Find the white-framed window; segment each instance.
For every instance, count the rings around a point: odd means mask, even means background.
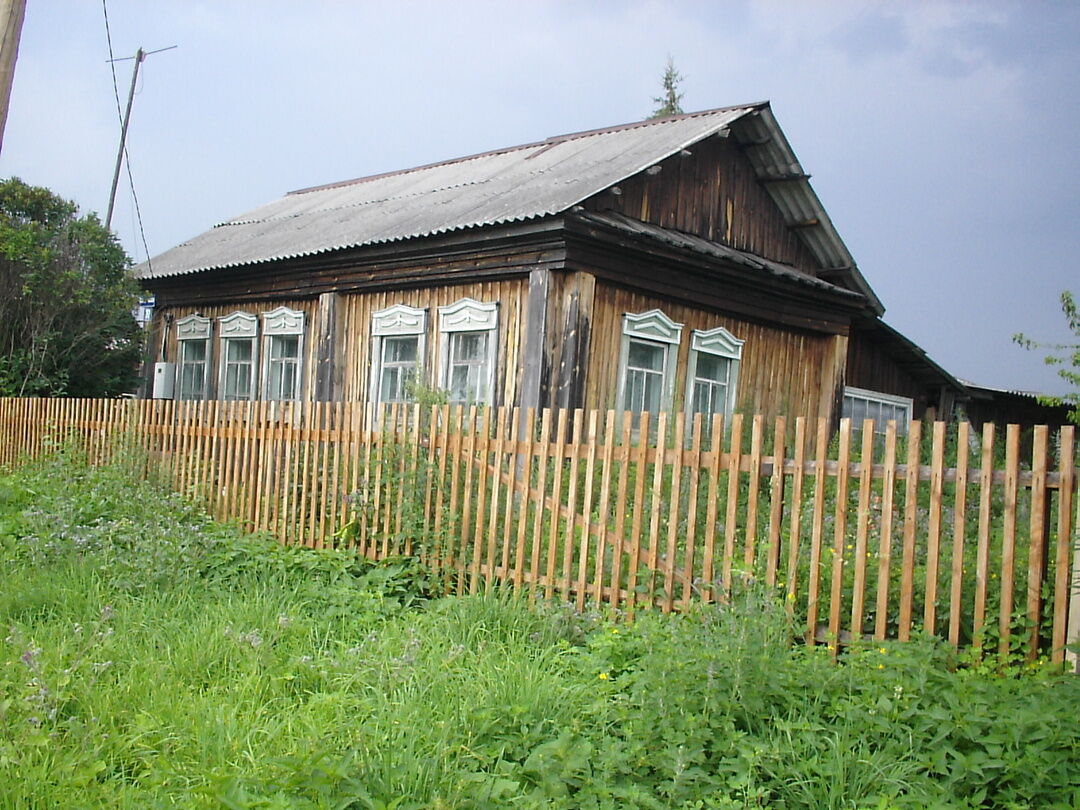
[[[636,413],[644,411],[657,412],[672,408],[676,363],[683,325],[673,321],[657,308],[641,314],[626,313],[623,318],[618,397],[619,408]]]
[[[183,400],[197,400],[206,399],[208,395],[208,375],[210,356],[211,320],[196,313],[176,321],[178,347],[177,386],[176,390],[177,398]]]
[[[372,313],[372,352],[370,389],[373,400],[380,403],[401,402],[409,400],[409,385],[416,380],[424,366],[427,310],[400,304]]]
[[[465,298],[439,309],[440,370],[440,385],[447,390],[451,404],[493,404],[497,351],[498,304],[494,302],[484,303]]]
[[[282,306],[263,314],[263,395],[266,400],[295,400],[300,398],[302,383],[305,313]]]
[[[913,399],[849,386],[844,388],[842,406],[842,416],[852,418],[853,428],[860,429],[865,418],[874,419],[874,432],[884,434],[889,420],[896,420],[899,435],[906,434],[912,418]]]
[[[694,330],[691,336],[685,399],[686,412],[689,419],[698,413],[702,414],[703,423],[708,424],[713,414],[720,413],[727,419],[733,412],[737,393],[738,375],[744,341],[737,338],[723,326],[708,330]]]
[[[221,342],[220,363],[220,397],[226,400],[246,400],[255,399],[256,389],[258,317],[238,311],[219,319],[219,334]]]

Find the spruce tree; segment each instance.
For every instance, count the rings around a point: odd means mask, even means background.
[[[676,69],[672,58],[669,55],[662,80],[663,94],[652,99],[658,105],[649,118],[660,118],[684,113],[680,103],[684,93],[678,91],[680,83],[684,78]]]

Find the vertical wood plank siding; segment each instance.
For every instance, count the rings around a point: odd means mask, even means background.
[[[153,349],[153,360],[160,360],[161,329],[167,329],[165,344],[168,360],[172,362],[178,362],[178,347],[176,321],[195,313],[211,319],[212,326],[208,380],[209,390],[216,398],[220,382],[221,358],[221,337],[218,319],[238,311],[259,317],[259,336],[256,378],[258,385],[262,385],[263,342],[262,337],[262,314],[282,306],[305,313],[301,399],[312,399],[315,387],[317,348],[316,332],[318,308],[318,300],[290,299],[270,302],[215,304],[163,307],[155,310],[152,327],[152,334],[156,339]],[[172,317],[171,322],[167,321],[167,315]]]
[[[808,644],[826,643],[832,651],[857,640],[907,639],[918,629],[1011,663],[1044,655],[1061,664],[1080,633],[1080,595],[1074,590],[1080,558],[1073,550],[1077,522],[1076,430],[1037,428],[1033,450],[1021,452],[1016,426],[984,431],[980,443],[964,424],[915,423],[909,436],[897,436],[894,424],[880,443],[869,425],[843,420],[835,447],[825,419],[795,418],[790,436],[785,420],[735,414],[728,431],[716,416],[706,437],[700,419],[642,414],[638,442],[625,415],[616,411],[396,406],[381,410],[355,402],[260,402],[0,399],[0,467],[12,467],[53,452],[60,442],[77,441],[90,464],[123,464],[135,475],[160,474],[219,519],[232,519],[287,543],[316,547],[349,546],[372,558],[415,552],[456,592],[475,592],[494,583],[583,606],[589,601],[626,609],[683,610],[694,600],[718,600],[749,580],[781,597]],[[955,457],[946,448],[971,441],[983,447]]]
[[[343,398],[347,401],[365,401],[369,398],[371,353],[371,317],[374,312],[398,304],[427,309],[425,382],[432,387],[438,386],[440,369],[438,308],[452,304],[463,298],[471,298],[483,303],[498,303],[497,358],[495,404],[513,404],[517,402],[524,359],[524,339],[528,328],[527,315],[528,279],[523,277],[507,280],[491,281],[417,289],[407,289],[341,295],[339,316],[342,321],[340,350],[337,355],[343,371]]]
[[[921,418],[927,404],[924,388],[899,366],[896,362],[881,346],[863,338],[859,330],[853,330],[849,340],[845,378],[846,384],[873,391],[912,398],[914,402],[914,418]]]
[[[846,337],[775,328],[657,299],[598,282],[595,290],[585,403],[588,408],[616,408],[623,315],[659,308],[674,321],[685,324],[679,349],[674,394],[674,409],[683,409],[691,332],[723,326],[744,342],[738,382],[737,409],[745,413],[761,414],[770,423],[779,415],[832,418],[846,347]]]
[[[813,274],[822,268],[793,230],[786,225],[782,215],[738,144],[731,138],[715,137],[690,147],[690,155],[675,155],[658,164],[661,170],[654,174],[641,173],[621,183],[619,196],[606,191],[585,202],[584,207],[592,211],[613,210],[656,225],[692,234],[802,269]]]
[[[483,303],[499,303],[495,404],[514,403],[519,392],[524,356],[524,338],[528,325],[526,306],[528,278],[517,278],[428,288],[340,294],[337,299],[334,357],[341,383],[338,398],[348,401],[364,401],[369,396],[371,352],[371,317],[374,312],[398,304],[428,309],[424,381],[432,387],[438,384],[440,371],[438,308],[465,298],[472,298]],[[234,304],[166,307],[156,311],[154,322],[155,347],[160,346],[160,331],[167,315],[173,316],[173,326],[169,327],[166,345],[167,356],[174,362],[177,358],[176,320],[196,312],[214,321],[210,370],[211,390],[216,392],[220,373],[221,345],[216,319],[236,311],[257,315],[281,305],[305,312],[304,361],[302,399],[315,399],[318,350],[319,299]]]

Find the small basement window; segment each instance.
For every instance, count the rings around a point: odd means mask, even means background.
[[[210,319],[197,314],[193,314],[177,321],[178,358],[179,362],[177,372],[178,381],[177,398],[183,400],[197,400],[206,399],[208,395],[208,373],[210,357],[209,346],[211,334],[211,324]]]
[[[379,403],[404,402],[410,398],[410,387],[416,380],[424,363],[426,319],[426,310],[402,305],[397,305],[374,313],[372,317],[372,337],[371,390],[375,401]]]
[[[264,396],[266,400],[299,400],[302,387],[304,320],[304,313],[283,306],[263,315],[264,362],[263,366]]]
[[[441,360],[441,385],[448,391],[450,404],[493,404],[494,384],[497,349],[498,306],[495,302],[481,303],[471,299],[462,299],[454,304],[439,309],[440,354]]]
[[[874,419],[874,433],[885,434],[888,420],[896,420],[898,433],[902,435],[906,434],[912,418],[913,400],[910,398],[852,387],[845,387],[843,395],[842,416],[851,419],[854,429],[861,429],[864,419]]]

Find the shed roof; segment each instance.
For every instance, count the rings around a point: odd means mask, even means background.
[[[766,186],[790,225],[799,224],[799,233],[820,263],[845,285],[862,293],[876,312],[882,309],[829,219],[765,101],[547,138],[541,141],[394,172],[299,190],[223,223],[135,267],[135,276],[148,279],[289,259],[478,227],[523,221],[558,214],[695,143],[724,131],[734,131],[760,178],[773,181]]]

